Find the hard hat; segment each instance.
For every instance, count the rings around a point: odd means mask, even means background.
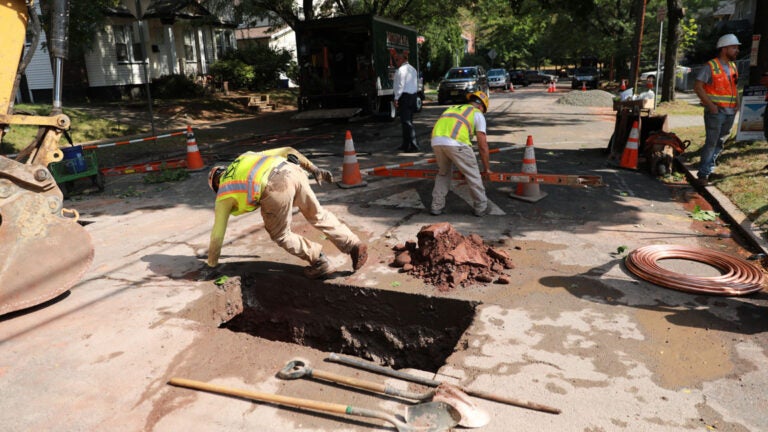
[[[221,176],[227,168],[226,166],[213,166],[209,172],[208,179],[208,185],[214,192],[218,192],[219,186],[219,180]]]
[[[480,102],[483,107],[483,112],[486,113],[489,107],[489,98],[484,92],[480,91],[474,91],[476,92],[466,94],[467,100],[472,101],[474,99]]]
[[[733,34],[727,34],[720,37],[717,42],[716,48],[718,49],[722,47],[737,45],[741,45],[737,37]]]

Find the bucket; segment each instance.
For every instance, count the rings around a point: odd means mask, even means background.
[[[65,147],[61,149],[63,153],[63,163],[69,173],[72,174],[79,173],[85,171],[87,167],[82,148],[82,146],[78,145],[77,146]]]

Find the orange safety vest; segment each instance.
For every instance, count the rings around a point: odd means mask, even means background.
[[[232,215],[236,216],[259,208],[262,191],[268,181],[269,173],[278,165],[286,160],[279,156],[268,156],[254,152],[246,152],[229,165],[225,173],[221,176],[216,201],[231,198],[236,199],[237,207],[232,211]]]
[[[738,75],[736,65],[732,62],[728,63],[730,75],[726,75],[719,58],[716,58],[709,61],[708,64],[712,73],[712,84],[705,83],[703,87],[705,91],[709,96],[713,103],[720,107],[729,108],[737,108],[737,97],[738,91],[737,87]]]

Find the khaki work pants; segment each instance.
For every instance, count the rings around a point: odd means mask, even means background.
[[[450,189],[452,178],[453,165],[465,176],[473,202],[474,212],[482,212],[488,207],[487,199],[478,164],[475,154],[470,146],[463,145],[461,146],[433,146],[432,149],[438,165],[438,173],[435,178],[435,182],[432,194],[431,211],[441,211],[445,206],[445,198]]]
[[[291,231],[292,211],[293,205],[297,206],[308,222],[326,235],[341,252],[348,254],[354,246],[360,242],[359,238],[345,225],[340,222],[336,216],[322,207],[311,188],[306,173],[297,165],[290,163],[285,163],[271,171],[267,185],[262,193],[260,204],[265,227],[272,240],[289,253],[310,263],[317,261],[322,251],[321,245]]]

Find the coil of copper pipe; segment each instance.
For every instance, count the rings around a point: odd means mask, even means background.
[[[627,256],[625,264],[630,271],[642,279],[661,286],[686,292],[725,296],[742,296],[762,290],[764,280],[764,276],[761,270],[745,260],[723,253],[699,247],[675,245],[651,245],[636,249]],[[671,271],[660,266],[657,262],[664,259],[678,259],[695,261],[715,267],[721,272],[721,276],[709,277],[688,275]]]

